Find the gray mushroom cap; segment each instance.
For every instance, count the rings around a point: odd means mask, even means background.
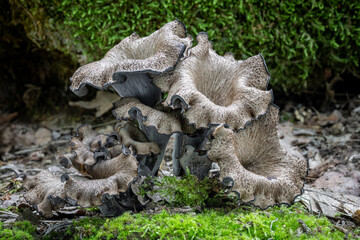
[[[225,179],[230,177],[234,182],[233,190],[240,194],[240,199],[244,202],[249,202],[259,207],[264,208],[280,203],[293,204],[295,197],[302,194],[305,179],[307,172],[307,162],[293,155],[280,144],[277,131],[278,117],[278,109],[275,105],[270,105],[269,110],[265,115],[254,121],[243,130],[235,132],[222,126],[217,127],[213,133],[214,139],[212,140],[210,149],[207,153],[208,158],[217,163],[220,167],[220,178]]]
[[[64,166],[68,168],[72,166],[82,174],[82,176],[70,176],[66,174],[62,176],[56,176],[49,171],[45,170],[34,176],[26,176],[24,183],[24,187],[29,191],[25,194],[25,198],[32,204],[36,205],[38,210],[46,217],[53,217],[52,211],[62,206],[66,203],[76,204],[84,207],[101,205],[102,209],[106,209],[106,203],[104,203],[105,195],[111,198],[117,195],[128,192],[129,186],[140,176],[147,175],[152,172],[139,162],[133,148],[145,156],[153,156],[154,152],[159,154],[160,150],[156,143],[150,142],[143,136],[130,138],[139,133],[128,124],[124,126],[119,128],[119,133],[103,134],[98,135],[87,125],[82,126],[78,129],[77,134],[70,142],[75,143],[71,145],[72,152],[61,157],[60,163]],[[104,152],[104,156],[100,154]]]
[[[70,89],[78,96],[83,96],[87,94],[86,84],[99,89],[105,89],[109,86],[113,86],[120,96],[125,97],[136,97],[149,105],[153,105],[160,99],[160,90],[151,83],[151,79],[148,77],[148,73],[160,74],[172,70],[179,60],[186,52],[187,48],[191,46],[192,40],[191,36],[186,36],[186,30],[183,24],[178,20],[166,24],[161,28],[149,36],[141,38],[135,33],[126,38],[106,53],[103,59],[80,67],[72,76]]]
[[[267,87],[270,76],[267,70],[265,62],[263,58],[260,54],[249,58],[243,61],[236,61],[231,54],[226,54],[224,57],[217,55],[209,41],[206,33],[200,33],[197,37],[198,45],[189,50],[189,56],[180,62],[173,72],[161,75],[154,76],[153,83],[157,86],[164,92],[168,92],[165,104],[173,108],[181,108],[186,119],[197,128],[223,124],[228,124],[232,130],[237,130],[242,129],[250,122],[266,112],[267,108],[273,99],[272,91],[268,91]]]

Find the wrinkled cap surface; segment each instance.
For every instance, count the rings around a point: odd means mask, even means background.
[[[214,139],[211,143],[211,147],[207,154],[212,161],[217,162],[220,167],[220,178],[231,178],[234,182],[233,190],[240,194],[240,199],[244,202],[250,202],[257,206],[263,208],[282,203],[293,204],[295,197],[301,195],[307,171],[307,162],[291,154],[280,144],[277,131],[278,117],[278,108],[271,104],[269,110],[265,115],[254,121],[243,130],[235,132],[222,126],[217,127],[213,133]]]
[[[265,113],[269,105],[273,99],[272,91],[266,89],[270,76],[267,70],[265,62],[263,58],[260,54],[249,58],[243,61],[236,61],[231,54],[226,54],[225,57],[217,55],[207,37],[207,33],[200,33],[197,37],[198,45],[189,50],[189,56],[180,62],[173,72],[153,77],[153,83],[164,92],[168,92],[166,100],[166,105],[176,108],[182,108],[184,117],[198,128],[212,125],[227,124],[234,130],[238,130],[244,128],[247,123]]]
[[[166,24],[161,28],[149,36],[141,38],[135,33],[123,40],[107,52],[103,59],[80,67],[74,74],[71,79],[71,84],[70,88],[76,95],[81,96],[87,94],[86,84],[102,90],[107,86],[117,82],[127,81],[127,74],[142,73],[162,73],[173,69],[176,64],[186,51],[187,47],[190,47],[192,40],[190,36],[186,36],[186,30],[184,26],[179,20],[175,20]],[[114,82],[113,75],[116,80]]]

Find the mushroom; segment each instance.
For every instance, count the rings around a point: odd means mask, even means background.
[[[132,195],[129,187],[138,177],[147,176],[152,172],[140,162],[136,159],[140,155],[140,159],[160,153],[160,149],[156,143],[151,143],[147,142],[145,136],[138,135],[140,131],[136,132],[134,128],[128,124],[123,124],[117,129],[119,133],[103,134],[98,135],[92,130],[90,126],[82,126],[77,130],[77,134],[72,140],[72,144],[72,152],[61,157],[60,161],[62,165],[68,168],[72,166],[80,172],[83,176],[70,176],[66,174],[61,176],[56,176],[46,170],[41,172],[35,176],[29,176],[25,178],[24,186],[29,190],[25,195],[26,199],[32,204],[37,205],[37,209],[46,217],[52,217],[52,210],[62,206],[66,203],[77,204],[83,207],[96,206],[100,206],[105,215],[112,215],[111,207],[105,204],[115,204],[115,198],[119,201],[118,205],[123,209],[138,207],[142,205],[137,202],[129,202],[130,200],[137,201],[136,198],[122,199]],[[136,135],[136,139],[128,139]],[[138,150],[138,155],[136,154],[134,149]],[[104,152],[106,157],[99,153]]]
[[[171,112],[169,113],[158,110],[141,103],[138,99],[134,98],[123,98],[115,103],[114,104],[115,110],[113,110],[113,113],[116,118],[120,120],[134,120],[138,122],[140,130],[144,132],[147,139],[151,142],[156,142],[159,147],[161,152],[157,156],[155,161],[151,163],[147,163],[146,165],[149,166],[153,174],[157,172],[164,156],[166,147],[170,137],[173,133],[182,132],[181,126],[181,122],[177,113],[175,112]]]
[[[25,176],[24,180],[23,185],[28,191],[24,194],[25,199],[31,204],[36,206],[38,212],[49,218],[53,216],[52,211],[56,209],[64,206],[66,194],[64,190],[64,184],[59,177],[53,174],[49,171],[44,170],[34,176]]]
[[[175,109],[180,108],[184,117],[197,129],[202,127],[207,128],[216,125],[225,124],[229,125],[231,129],[236,130],[244,129],[245,125],[265,113],[269,105],[273,99],[272,91],[266,90],[270,76],[263,58],[260,54],[249,58],[243,61],[236,61],[231,54],[226,54],[224,57],[217,55],[209,41],[206,33],[199,33],[197,37],[198,45],[189,50],[189,56],[180,62],[174,71],[170,73],[154,76],[153,83],[168,94],[164,104]]]
[[[275,105],[271,104],[267,113],[251,123],[245,129],[238,132],[234,132],[229,128],[225,128],[224,125],[218,126],[212,134],[214,138],[210,144],[210,148],[207,153],[208,158],[217,163],[220,167],[220,178],[225,179],[231,178],[234,182],[233,190],[239,193],[240,199],[244,202],[249,202],[262,208],[266,208],[273,205],[282,203],[293,204],[295,197],[302,194],[303,185],[307,172],[307,162],[290,153],[279,142],[277,129],[278,121],[278,109]]]
[[[187,172],[187,167],[190,173],[197,176],[200,180],[207,176],[211,168],[212,162],[206,156],[206,146],[213,129],[200,128],[190,134],[176,133],[174,137],[174,144],[172,156],[173,164],[173,172],[175,176],[179,176]]]
[[[70,89],[78,96],[83,96],[87,94],[86,84],[102,90],[111,85],[121,97],[135,97],[145,104],[151,106],[155,105],[161,98],[160,89],[153,85],[148,75],[150,73],[157,75],[174,69],[180,58],[182,58],[192,43],[192,36],[187,36],[185,27],[178,19],[166,24],[161,28],[149,36],[141,38],[135,33],[124,39],[118,44],[106,53],[103,59],[80,67],[72,76]]]
[[[114,132],[107,134],[97,134],[88,126],[81,127],[71,141],[71,153],[64,155],[60,161],[63,166],[76,168],[84,177],[64,175],[60,177],[56,177],[45,171],[36,176],[27,178],[24,185],[30,190],[25,196],[46,216],[52,216],[52,210],[66,203],[77,204],[84,206],[99,206],[104,215],[116,215],[128,209],[139,209],[149,200],[136,195],[141,184],[147,176],[156,174],[162,161],[170,136],[174,133],[175,141],[173,155],[174,175],[181,175],[187,168],[200,178],[206,177],[211,169],[215,170],[224,183],[233,183],[232,189],[237,192],[243,202],[250,202],[262,208],[281,203],[293,203],[295,197],[302,193],[303,185],[307,169],[307,162],[295,156],[279,142],[277,131],[278,117],[278,109],[273,103],[273,92],[267,88],[270,77],[264,59],[260,54],[241,61],[236,61],[230,52],[221,57],[213,50],[206,33],[199,33],[197,37],[198,45],[190,49],[192,38],[186,35],[186,29],[179,20],[174,20],[147,37],[141,38],[136,34],[127,37],[109,51],[102,59],[79,68],[72,77],[71,90],[80,97],[87,93],[86,84],[102,90],[112,86],[122,98],[114,104],[113,114],[117,119],[127,121],[118,123]]]
[[[190,173],[196,176],[200,179],[203,179],[208,176],[213,162],[207,158],[206,154],[202,154],[202,155],[198,152],[196,152],[196,149],[192,146],[187,144],[184,148],[184,152],[182,156],[179,159],[180,166],[185,170],[188,169]]]
[[[132,154],[126,155],[122,152],[120,155],[110,160],[105,161],[101,161],[95,165],[89,172],[95,179],[78,178],[67,176],[64,188],[67,197],[71,199],[76,200],[77,204],[83,207],[96,206],[103,204],[101,201],[104,194],[115,195],[126,191],[131,182],[138,177],[138,164],[136,159]]]

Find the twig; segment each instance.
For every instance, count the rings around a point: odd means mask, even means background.
[[[43,148],[39,147],[31,147],[29,148],[20,150],[13,153],[13,154],[18,155],[26,155],[26,154],[41,150]]]
[[[15,172],[16,175],[19,176],[21,175],[21,173],[17,167],[14,166],[16,165],[11,164],[7,164],[9,165],[6,165],[2,167],[0,167],[0,171],[5,170],[10,170],[14,172]]]
[[[41,150],[48,147],[48,146],[53,145],[60,145],[69,143],[69,140],[67,139],[65,140],[63,140],[51,141],[45,144],[37,146],[31,146],[27,148],[22,149],[13,153],[15,155],[24,155],[37,151]]]
[[[63,221],[56,223],[41,234],[41,235],[45,236],[49,234],[54,231],[58,231],[62,229],[64,229],[71,225],[72,225],[73,221],[71,220],[67,220],[69,221]]]
[[[309,234],[310,232],[311,234],[311,230],[302,219],[298,219],[297,221],[301,224],[301,227],[303,231]]]
[[[340,226],[334,225],[334,228],[343,233],[347,236],[349,233],[350,232],[346,229]]]
[[[0,215],[0,217],[5,217],[3,216],[6,215],[4,216],[8,215],[6,216],[12,216],[10,217],[15,218],[19,215],[10,212],[2,211],[0,209],[0,214],[5,214],[4,215],[2,215]]]
[[[92,128],[95,128],[109,125],[119,122],[118,120],[114,120],[104,123],[93,125],[92,124]]]
[[[276,220],[271,221],[270,227],[270,231],[272,231],[272,227],[274,222],[278,221],[278,218],[274,219]]]
[[[92,125],[90,124],[92,128],[95,128],[104,126],[113,124],[119,122],[118,120],[113,120],[108,122],[107,122],[94,125]],[[54,131],[57,131],[65,129],[75,129],[79,126],[65,126],[58,128],[54,129]]]

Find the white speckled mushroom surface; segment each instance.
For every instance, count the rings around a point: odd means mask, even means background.
[[[180,62],[174,71],[166,74],[154,76],[153,83],[157,86],[164,92],[169,92],[165,101],[167,105],[177,108],[181,107],[184,111],[183,115],[188,119],[190,124],[195,124],[196,128],[207,127],[212,124],[228,124],[234,130],[243,129],[245,124],[265,113],[273,98],[272,91],[266,90],[270,76],[267,70],[264,60],[260,54],[249,58],[243,61],[236,61],[231,54],[226,54],[224,57],[217,55],[207,37],[207,33],[200,33],[197,37],[198,45],[189,50],[189,56]]]
[[[236,133],[229,129],[220,126],[216,128],[213,134],[214,138],[211,143],[211,147],[207,154],[210,160],[217,162],[220,167],[220,178],[231,177],[234,181],[233,190],[240,194],[240,199],[244,202],[250,202],[257,206],[264,208],[277,204],[284,203],[293,204],[294,198],[302,193],[303,186],[307,171],[307,163],[306,161],[288,153],[279,142],[277,130],[278,118],[278,108],[271,104],[269,110],[265,115],[254,121],[243,130]]]
[[[87,93],[85,85],[90,85],[99,89],[103,89],[108,85],[114,84],[113,75],[115,72],[128,73],[162,73],[173,69],[176,64],[183,55],[187,48],[191,46],[192,40],[191,36],[186,36],[186,30],[184,26],[179,20],[175,20],[166,24],[161,28],[149,36],[141,38],[135,33],[124,39],[110,50],[106,54],[103,59],[80,67],[74,74],[71,79],[71,84],[70,89],[77,95],[82,96]]]

